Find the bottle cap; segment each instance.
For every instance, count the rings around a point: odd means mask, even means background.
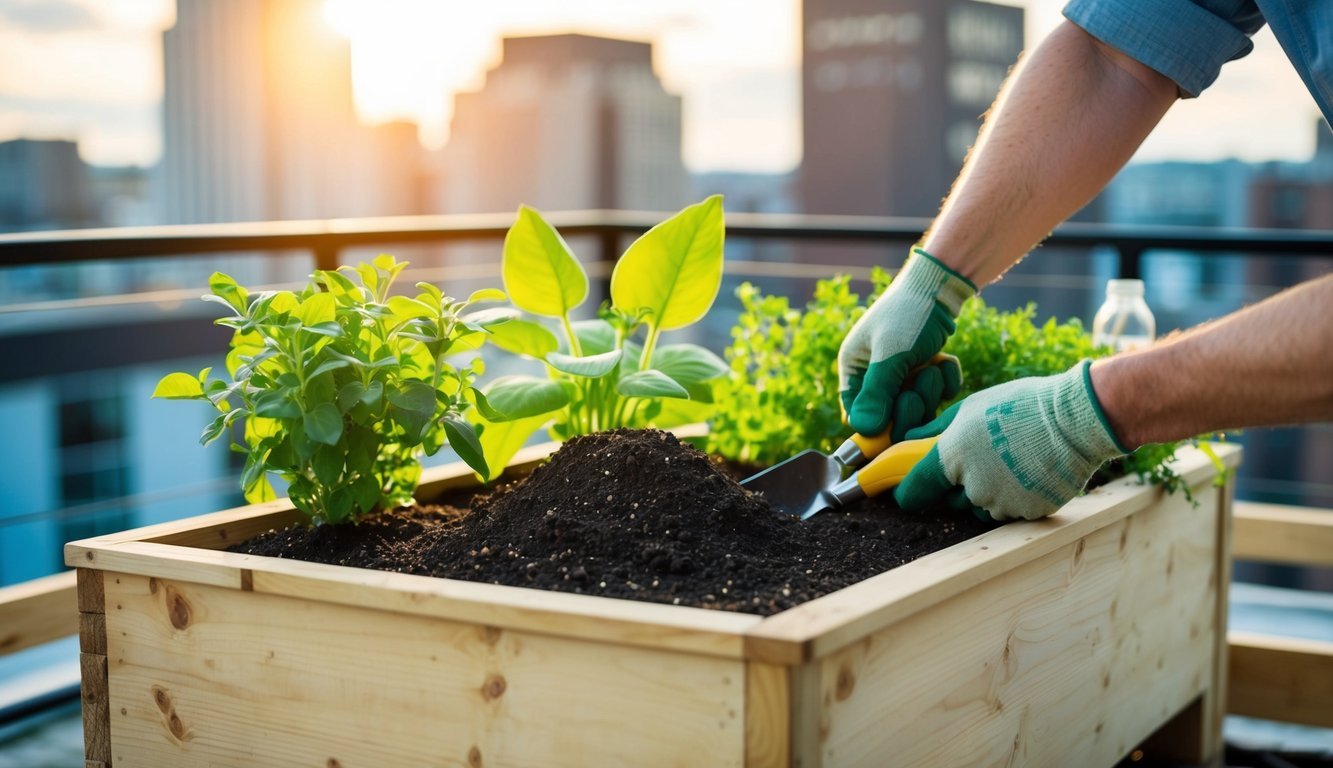
[[[1112,279],[1108,281],[1106,292],[1108,296],[1135,297],[1140,297],[1144,296],[1145,290],[1144,282],[1140,279]]]

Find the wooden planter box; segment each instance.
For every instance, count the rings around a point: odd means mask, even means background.
[[[284,500],[72,543],[65,562],[78,568],[87,766],[701,766],[1112,765],[1151,736],[1179,757],[1199,761],[1217,754],[1223,701],[1231,487],[1213,487],[1214,466],[1192,448],[1178,462],[1199,503],[1124,479],[1076,500],[1051,519],[1002,527],[772,618],[463,582],[226,553],[218,549],[296,518]],[[436,471],[427,491],[469,484],[471,473],[460,465]],[[1218,453],[1234,467],[1240,449],[1222,446]]]

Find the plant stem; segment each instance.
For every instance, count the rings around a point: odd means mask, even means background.
[[[562,325],[567,337],[571,354],[576,357],[582,357],[583,355],[580,343],[570,321],[568,314],[561,314]]]
[[[660,331],[655,323],[649,323],[649,330],[641,357],[639,367],[640,371],[648,370],[650,365]]]

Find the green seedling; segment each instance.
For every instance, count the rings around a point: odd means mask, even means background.
[[[506,376],[491,383],[485,391],[491,410],[475,412],[474,419],[485,425],[481,440],[497,471],[482,476],[491,479],[533,432],[548,424],[555,440],[625,426],[672,426],[705,418],[712,400],[712,382],[727,373],[726,365],[717,355],[695,344],[659,344],[662,333],[690,326],[704,316],[716,298],[722,275],[724,228],[722,198],[715,195],[676,214],[639,237],[618,260],[610,281],[611,302],[603,305],[597,319],[576,321],[572,315],[589,297],[588,274],[558,232],[536,210],[523,206],[505,239],[502,270],[504,285],[514,305],[532,315],[553,320],[556,332],[536,320],[518,319],[493,329],[492,343],[506,350],[543,362],[547,376]]]
[[[153,397],[207,401],[221,413],[200,436],[204,446],[238,429],[243,437],[231,447],[246,456],[241,482],[246,499],[253,503],[275,498],[269,472],[285,480],[292,503],[313,522],[353,521],[372,511],[410,503],[420,477],[420,455],[432,455],[448,443],[473,470],[488,474],[489,468],[475,426],[465,416],[474,407],[485,412],[489,407],[472,382],[484,369],[479,355],[458,366],[447,361],[451,355],[480,348],[490,330],[517,315],[508,307],[470,311],[475,304],[505,301],[502,290],[480,289],[465,300],[454,300],[429,283],[418,283],[416,296],[390,295],[391,286],[406,264],[383,254],[368,264],[315,273],[302,292],[278,291],[253,295],[226,274],[216,273],[210,279],[211,294],[202,298],[223,305],[229,314],[215,322],[234,330],[226,363],[229,380],[211,377],[211,367],[197,374],[170,373],[158,383]]]

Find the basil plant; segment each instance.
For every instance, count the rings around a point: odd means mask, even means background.
[[[202,298],[224,306],[229,314],[215,322],[234,330],[226,361],[227,379],[212,377],[210,367],[197,374],[172,373],[160,380],[153,397],[207,401],[220,413],[200,436],[204,446],[232,432],[233,424],[244,425],[232,449],[246,456],[241,482],[246,499],[253,503],[275,498],[269,472],[285,480],[292,503],[313,522],[351,522],[371,512],[410,503],[420,477],[420,455],[433,454],[447,444],[477,473],[490,473],[475,426],[464,415],[474,408],[489,411],[484,397],[472,385],[484,366],[479,355],[459,366],[448,361],[452,355],[480,348],[489,330],[517,315],[513,308],[472,309],[475,304],[505,301],[504,292],[487,288],[458,301],[429,283],[418,283],[416,296],[390,295],[392,283],[407,264],[383,254],[368,264],[316,272],[302,292],[280,291],[252,294],[226,274],[216,273],[210,279],[211,294]]]

